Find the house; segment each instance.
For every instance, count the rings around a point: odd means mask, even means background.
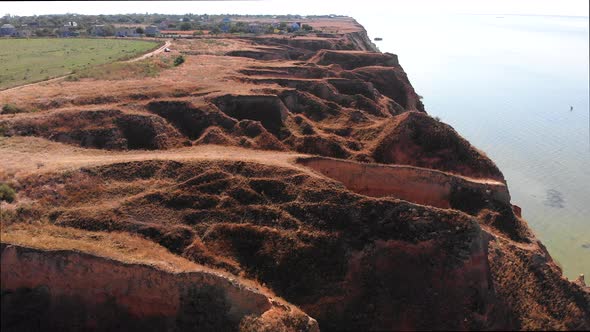
[[[68,25],[63,25],[65,26],[60,27],[58,31],[58,35],[63,38],[78,36],[80,34],[77,32],[72,30],[72,26]]]
[[[231,21],[229,17],[224,17],[222,20],[220,27],[220,30],[225,33],[229,32],[230,31]]]
[[[91,29],[91,34],[94,36],[105,36],[106,34],[105,26],[103,25],[93,25]]]
[[[159,35],[160,33],[160,31],[157,26],[151,25],[149,26],[147,26],[144,30],[145,35],[149,37],[155,37]]]
[[[173,21],[169,20],[164,20],[158,24],[158,28],[161,30],[167,30],[171,25],[174,26],[175,26],[175,23]]]
[[[261,33],[263,32],[263,28],[260,24],[256,23],[252,23],[248,25],[248,32],[250,33],[254,33],[256,34]]]
[[[5,24],[0,27],[0,36],[12,36],[16,34],[17,32],[17,31],[13,25],[9,24]]]
[[[14,37],[27,38],[31,36],[32,34],[31,30],[27,28],[23,29],[17,30],[11,35]]]
[[[135,28],[120,28],[116,30],[115,35],[115,36],[120,37],[138,37],[142,36],[138,33],[137,33]]]
[[[78,26],[76,22],[67,22],[65,25],[61,26],[57,32],[58,35],[63,38],[72,37],[76,37],[80,35],[80,34],[77,30],[77,26]]]

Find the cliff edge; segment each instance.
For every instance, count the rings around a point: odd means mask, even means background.
[[[17,189],[15,202],[2,205],[2,330],[156,330],[329,331],[356,330],[590,330],[590,291],[583,281],[569,282],[521,216],[520,208],[512,203],[506,181],[495,163],[449,126],[430,117],[395,55],[379,52],[358,23],[350,18],[307,18],[315,32],[306,35],[206,36],[171,40],[171,51],[149,61],[169,61],[180,54],[186,58],[182,65],[161,70],[156,77],[123,76],[108,80],[90,77],[74,81],[49,82],[0,92],[0,103],[14,103],[23,113],[0,115],[0,180]]]

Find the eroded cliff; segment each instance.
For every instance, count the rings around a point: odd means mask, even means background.
[[[358,23],[348,17],[308,22],[333,32],[297,37],[208,37],[173,41],[171,48],[187,57],[184,65],[162,72],[159,77],[104,82],[96,79],[56,83],[0,92],[0,101],[18,102],[20,108],[40,111],[0,117],[0,152],[6,157],[0,169],[0,177],[18,190],[16,202],[8,206],[2,226],[2,330],[43,326],[65,330],[81,327],[97,330],[127,329],[188,330],[317,330],[335,330],[590,329],[590,290],[581,282],[568,281],[512,203],[503,175],[492,161],[449,126],[429,117],[395,55],[378,53]],[[140,248],[152,246],[161,248],[144,255]]]

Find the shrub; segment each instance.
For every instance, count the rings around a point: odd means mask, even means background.
[[[178,66],[185,62],[184,56],[180,55],[178,56],[174,59],[174,66]]]
[[[16,194],[15,190],[11,188],[8,184],[2,183],[4,184],[0,184],[0,202],[5,201],[9,203],[13,202]]]
[[[25,112],[25,110],[13,104],[5,104],[2,108],[2,113],[5,114],[12,114],[21,113]]]
[[[2,183],[4,184],[0,184],[0,221],[4,223],[4,215],[2,209],[2,203],[5,201],[9,203],[13,202],[15,198],[16,194],[16,192],[11,187],[6,184]]]

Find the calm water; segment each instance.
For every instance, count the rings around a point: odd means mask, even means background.
[[[448,15],[443,17],[427,16],[397,16],[389,14],[372,14],[371,18],[357,16],[358,21],[367,29],[371,38],[382,37],[384,41],[376,42],[381,51],[396,53],[417,92],[424,97],[423,101],[429,114],[438,116],[453,127],[473,144],[487,153],[498,165],[507,179],[513,203],[523,208],[523,216],[553,256],[562,266],[566,275],[571,279],[582,273],[590,276],[590,172],[589,65],[588,18],[533,16]]]

